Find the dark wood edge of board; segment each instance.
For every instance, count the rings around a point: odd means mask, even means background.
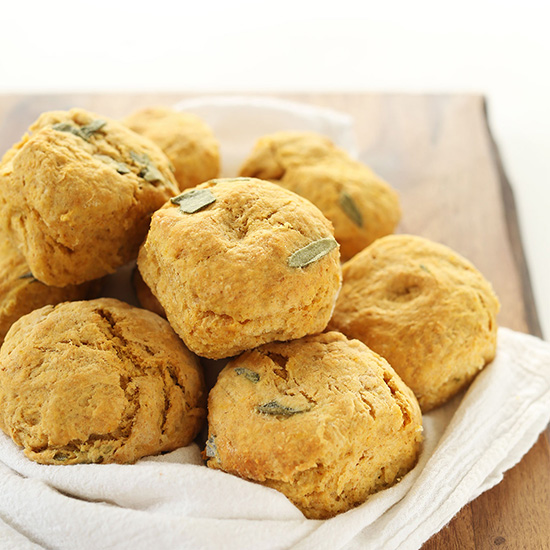
[[[528,266],[522,242],[519,219],[512,186],[506,174],[501,156],[496,142],[490,129],[488,110],[488,100],[483,98],[483,111],[491,148],[491,152],[497,169],[501,187],[505,218],[511,248],[521,281],[527,326],[530,334],[542,338],[543,336],[537,310]]]

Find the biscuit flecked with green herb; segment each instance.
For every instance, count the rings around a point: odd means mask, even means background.
[[[151,214],[179,191],[167,158],[153,142],[133,132],[119,122],[79,109],[44,113],[31,127],[28,134],[6,154],[0,166],[0,225],[23,254],[33,275],[45,284],[61,287],[94,279],[113,272],[120,266],[137,256],[137,251],[147,232]]]
[[[138,266],[144,280],[163,307],[172,326],[190,349],[199,355],[214,359],[228,357],[270,341],[294,339],[324,330],[332,312],[341,281],[338,246],[333,237],[331,224],[316,207],[306,200],[272,183],[250,178],[212,180],[180,195],[154,214],[149,232],[138,257]]]
[[[204,454],[209,466],[282,491],[308,518],[324,519],[346,511],[362,503],[372,494],[394,484],[415,465],[422,440],[422,417],[416,398],[386,361],[356,340],[349,340],[340,333],[330,332],[285,343],[273,343],[245,353],[230,362],[220,374],[216,384],[209,394],[208,409],[209,436]]]
[[[378,238],[393,233],[399,222],[401,214],[397,193],[386,183],[369,171],[352,164],[338,160],[325,162],[310,166],[309,165],[288,170],[278,183],[288,189],[306,198],[316,205],[333,224],[335,229],[335,237],[340,245],[342,261],[348,260]]]
[[[63,303],[56,306],[46,306],[19,319],[11,328],[0,351],[0,428],[22,447],[27,457],[43,464],[109,463],[132,463],[142,457],[176,449],[189,444],[199,431],[205,418],[205,391],[202,370],[196,357],[188,351],[165,320],[149,311],[133,307],[114,299],[101,298],[96,300]]]
[[[150,139],[160,147],[172,163],[175,169],[175,174],[180,190],[190,188],[218,176],[220,167],[219,145],[210,127],[199,117],[191,113],[180,112],[166,107],[148,107],[135,112],[122,121],[132,130]]]
[[[344,151],[322,136],[307,132],[279,132],[260,138],[241,169],[241,175],[268,179],[306,198],[316,205],[333,224],[335,237],[340,246],[342,260],[347,260],[378,238],[393,233],[402,217],[397,193],[367,166],[354,160]]]
[[[66,301],[82,300],[94,292],[98,284],[94,282],[90,282],[79,285],[71,285],[61,288],[48,286],[35,279],[23,257],[4,234],[0,234],[0,344],[2,343],[7,332],[12,324],[22,316],[49,304],[55,304]]]
[[[498,300],[490,284],[471,263],[448,247],[421,237],[409,235],[392,235],[377,240],[343,266],[344,283],[329,327],[363,342],[386,359],[416,395],[424,413],[442,404],[468,385],[484,366],[494,358],[496,352]]]

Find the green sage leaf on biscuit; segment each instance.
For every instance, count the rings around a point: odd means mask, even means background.
[[[295,268],[299,268],[304,267],[320,259],[339,246],[334,238],[330,237],[326,237],[313,242],[298,250],[291,255],[288,260],[288,266]]]
[[[150,183],[157,182],[165,182],[164,177],[158,169],[151,161],[147,154],[143,154],[141,155],[130,150],[130,156],[135,163],[140,167],[140,172],[139,170],[138,176]]]
[[[234,372],[238,375],[244,376],[246,379],[254,383],[257,383],[260,379],[260,375],[257,373],[249,369],[242,367],[237,367]]]
[[[153,164],[150,164],[140,171],[140,176],[144,179],[149,182],[161,181],[165,180],[162,174]]]
[[[54,124],[52,127],[55,130],[65,132],[69,132],[86,141],[89,141],[90,137],[96,132],[106,125],[106,121],[101,119],[97,119],[82,127],[78,127],[67,122],[62,122]]]
[[[112,165],[119,174],[126,174],[131,172],[130,168],[126,164],[122,162],[117,161],[111,157],[104,155],[97,154],[95,157],[107,164]]]
[[[52,128],[57,131],[66,132],[71,133],[83,139],[86,139],[82,133],[80,128],[66,122],[61,122],[53,125]]]
[[[206,442],[205,451],[206,457],[211,458],[215,458],[217,455],[217,449],[215,441],[216,437],[215,435],[211,435]]]
[[[145,154],[141,155],[132,151],[130,151],[130,156],[135,163],[139,165],[146,165],[150,163],[151,162],[149,157]]]
[[[273,416],[286,416],[286,417],[305,412],[310,409],[297,409],[290,407],[285,406],[275,401],[272,401],[267,403],[256,406],[255,409],[257,413]]]
[[[104,127],[108,123],[104,120],[100,119],[97,119],[84,126],[80,127],[80,132],[85,136],[84,139],[88,140],[92,135]]]
[[[171,198],[171,203],[179,205],[179,206],[181,212],[190,214],[194,213],[215,202],[216,198],[209,189],[194,189],[183,193],[175,197]]]
[[[363,227],[363,220],[362,215],[358,208],[356,203],[349,193],[343,189],[339,196],[339,200],[341,208],[350,219],[354,223],[359,227]]]

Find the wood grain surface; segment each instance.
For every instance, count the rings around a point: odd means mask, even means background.
[[[502,304],[499,323],[510,328],[540,336],[540,330],[521,241],[512,190],[502,168],[502,164],[488,125],[486,104],[483,97],[475,95],[327,94],[286,94],[279,97],[331,108],[350,114],[354,119],[361,160],[369,165],[397,189],[401,196],[403,218],[398,231],[421,235],[448,245],[472,261],[491,282]],[[550,550],[550,446],[547,430],[518,465],[506,472],[501,483],[463,508],[450,523],[424,545],[423,550],[507,549]],[[0,96],[0,155],[21,137],[27,126],[43,111],[80,106],[104,115],[119,118],[142,106],[174,104],[188,94],[75,94],[35,96],[9,95]]]

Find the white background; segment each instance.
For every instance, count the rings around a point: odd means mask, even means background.
[[[248,92],[261,91],[348,91],[481,92],[488,97],[490,123],[516,196],[523,239],[544,334],[550,339],[550,3],[546,0],[463,0],[453,3],[442,0],[355,2],[344,0],[329,2],[215,0],[187,2],[98,0],[94,2],[28,1],[2,2],[0,42],[0,92],[123,91]]]

